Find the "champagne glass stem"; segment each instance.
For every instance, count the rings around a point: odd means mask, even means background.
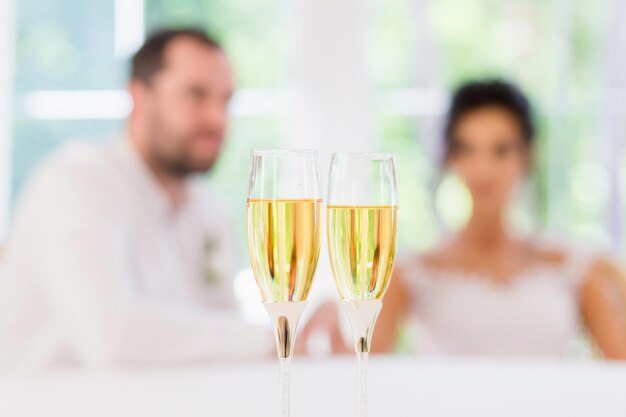
[[[354,301],[344,300],[341,304],[347,314],[352,328],[358,367],[358,417],[365,417],[367,413],[367,368],[372,335],[374,326],[378,315],[382,307],[382,301],[378,299],[373,299],[369,300],[358,300]]]
[[[291,358],[292,356],[299,319],[306,305],[306,301],[293,302],[264,302],[264,306],[268,312],[274,330],[278,356],[279,360],[279,389],[281,417],[289,417],[289,398]]]
[[[290,384],[291,362],[291,357],[287,357],[285,358],[279,358],[279,363],[280,373],[279,378],[280,390],[280,407],[281,411],[280,416],[283,417],[289,417],[289,404]]]
[[[357,352],[358,374],[358,417],[367,417],[367,376],[368,360],[369,356],[368,352]]]

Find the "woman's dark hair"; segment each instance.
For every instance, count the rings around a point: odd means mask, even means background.
[[[524,142],[527,146],[531,145],[534,137],[535,131],[530,103],[521,90],[511,83],[498,80],[486,80],[484,81],[474,81],[463,84],[453,94],[444,133],[445,137],[445,155],[446,159],[450,156],[454,146],[454,132],[458,124],[463,117],[472,112],[487,107],[498,107],[508,112],[517,120]]]

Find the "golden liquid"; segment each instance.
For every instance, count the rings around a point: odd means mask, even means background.
[[[365,300],[382,298],[388,286],[394,264],[396,248],[397,206],[374,206],[370,207],[328,206],[328,236],[330,259],[336,285],[342,300]]]
[[[247,205],[247,217],[249,249],[253,271],[264,301],[271,302],[305,301],[310,291],[319,256],[321,235],[321,200],[259,200],[249,199]]]

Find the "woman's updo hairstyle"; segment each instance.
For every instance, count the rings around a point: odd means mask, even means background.
[[[453,94],[444,132],[445,160],[450,157],[455,147],[455,131],[461,119],[469,113],[487,107],[495,107],[500,108],[508,112],[517,120],[522,137],[526,146],[531,147],[535,131],[530,103],[521,90],[511,83],[498,80],[485,80],[483,81],[474,81],[463,84]]]

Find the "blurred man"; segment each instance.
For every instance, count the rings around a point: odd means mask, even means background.
[[[198,30],[170,30],[153,34],[133,58],[129,91],[134,104],[124,136],[104,146],[70,145],[46,160],[34,173],[19,201],[0,283],[0,361],[14,365],[44,366],[61,363],[102,366],[171,364],[266,354],[273,348],[270,333],[244,325],[234,313],[230,281],[234,264],[233,236],[223,209],[207,191],[207,184],[194,176],[211,170],[221,150],[227,125],[227,107],[233,91],[233,74],[221,46]]]

